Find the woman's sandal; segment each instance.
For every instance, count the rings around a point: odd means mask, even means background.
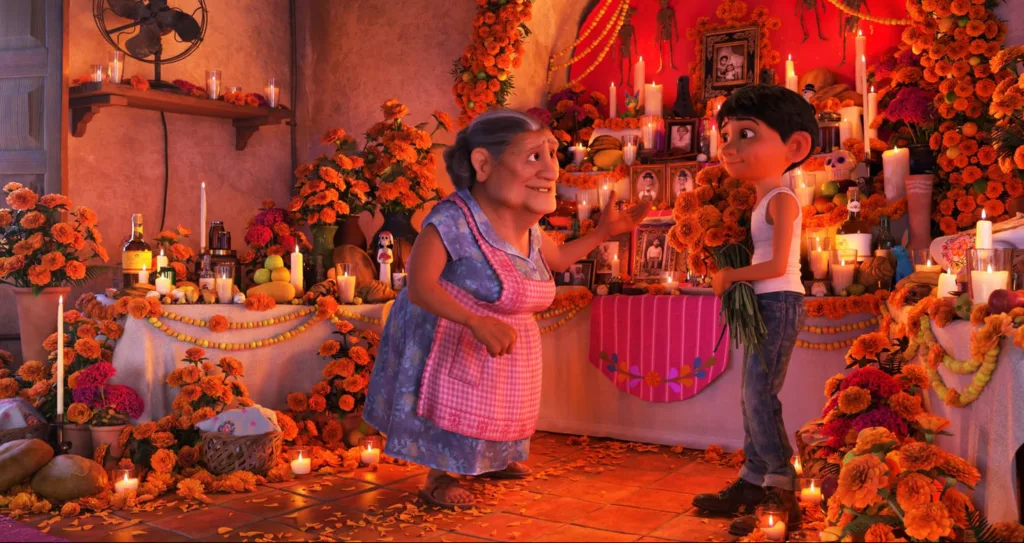
[[[516,462],[511,464],[503,470],[482,474],[481,477],[485,478],[507,480],[519,480],[528,478],[533,474],[532,470],[524,464],[520,462]]]
[[[429,504],[446,509],[455,509],[461,507],[472,507],[475,502],[462,503],[454,502],[444,499],[451,488],[460,486],[459,482],[450,476],[446,475],[440,477],[426,487],[419,490],[418,494],[421,499]]]

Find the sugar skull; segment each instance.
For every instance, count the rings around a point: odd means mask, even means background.
[[[390,263],[393,259],[394,237],[389,231],[381,231],[378,236],[377,244],[378,246],[377,261],[380,263]]]
[[[857,165],[857,161],[852,153],[846,150],[835,150],[828,154],[824,164],[830,181],[841,181],[851,179],[852,172]]]

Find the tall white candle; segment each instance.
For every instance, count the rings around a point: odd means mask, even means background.
[[[971,272],[972,299],[975,304],[987,303],[992,292],[996,290],[1004,289],[1008,288],[1009,282],[1009,271],[993,271],[991,263],[986,271],[975,270]]]
[[[849,106],[844,108],[840,109],[841,116],[850,122],[851,134],[852,139],[863,140],[862,112],[863,108],[856,106]]]
[[[986,220],[986,214],[985,210],[982,210],[981,219],[976,224],[976,234],[975,249],[992,249],[993,222]]]
[[[201,182],[201,189],[200,216],[201,222],[199,235],[200,241],[200,254],[204,253],[206,248],[207,234],[207,208],[206,195],[205,182]]]
[[[799,88],[798,78],[795,71],[795,64],[790,53],[786,62],[786,80],[785,78],[786,88],[795,92],[799,92]]]
[[[868,93],[866,68],[859,76],[859,86],[862,97],[864,126],[866,133],[870,123],[870,115],[868,107]],[[866,64],[866,56],[862,55],[859,58],[861,63]],[[866,145],[866,149],[870,146]]]
[[[637,145],[631,142],[627,142],[623,148],[623,161],[628,167],[635,161],[637,152]]]
[[[817,280],[822,280],[826,278],[828,273],[829,258],[829,254],[827,251],[821,250],[820,241],[819,242],[818,249],[812,250],[808,257],[809,262],[813,278]]]
[[[300,253],[298,244],[296,243],[295,251],[291,255],[290,283],[295,287],[297,293],[304,292],[303,285],[304,280],[303,273],[303,255]]]
[[[610,197],[611,189],[607,183],[605,183],[600,190],[598,194],[598,207],[602,207],[606,205]]]
[[[842,118],[839,125],[839,131],[840,135],[839,138],[841,144],[845,142],[853,137],[852,130],[852,125],[850,121],[846,118]]]
[[[610,85],[608,98],[609,102],[609,110],[608,117],[613,118],[617,117],[617,89],[613,81]]]
[[[786,76],[794,75],[796,74],[795,69],[795,64],[792,58],[792,54],[789,54],[786,63]]]
[[[168,258],[165,254],[164,248],[161,246],[160,253],[156,259],[156,271],[158,272],[164,268],[168,266]]]
[[[858,34],[855,40],[856,70],[856,92],[863,93],[864,91],[863,85],[866,72],[866,66],[865,62],[866,56],[866,38],[863,34],[862,30],[858,29]]]
[[[883,162],[884,191],[889,201],[894,201],[906,196],[906,188],[905,181],[910,172],[910,154],[908,148],[897,148],[883,152],[882,158]]]
[[[618,254],[614,254],[612,258],[611,265],[611,275],[614,277],[618,277],[620,273],[620,262]]]
[[[581,143],[577,143],[572,147],[573,155],[573,161],[574,165],[579,166],[583,163],[586,155],[586,147]]]
[[[64,410],[64,322],[63,318],[64,310],[63,298],[61,295],[59,299],[57,321],[58,321],[57,342],[57,423],[63,422],[62,417]]]
[[[958,291],[957,276],[951,273],[951,269],[947,268],[947,272],[940,274],[938,282],[937,296],[940,298],[946,298],[955,296],[955,294],[950,294]]]
[[[645,85],[644,95],[645,95],[645,102],[644,111],[645,115],[649,115],[662,116],[663,112],[663,99],[662,86],[658,84],[653,83]]]
[[[642,130],[643,143],[645,150],[653,150],[655,147],[655,128],[653,122],[649,122],[645,124]]]
[[[713,125],[711,129],[710,138],[710,152],[709,161],[714,162],[718,162],[718,154],[719,136],[717,126]]]
[[[867,138],[865,148],[870,149],[870,139],[877,138],[877,129],[871,127],[872,124],[877,114],[878,98],[873,86],[871,86],[867,96],[867,117],[871,120],[865,126],[865,133],[867,134]]]
[[[578,207],[578,216],[581,221],[589,219],[592,213],[592,207],[584,196],[580,201]]]
[[[638,103],[638,107],[643,106],[645,103],[644,89],[645,77],[645,64],[641,55],[634,67],[634,80],[633,85],[634,92],[639,92]]]

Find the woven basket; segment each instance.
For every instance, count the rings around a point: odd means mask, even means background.
[[[12,441],[24,439],[38,439],[46,441],[48,436],[49,425],[40,423],[19,428],[4,430],[0,430],[0,445]]]
[[[281,453],[282,443],[282,432],[269,432],[261,435],[239,436],[218,432],[202,432],[202,458],[208,470],[216,476],[240,470],[248,471],[257,474],[263,474],[274,466],[277,456]]]

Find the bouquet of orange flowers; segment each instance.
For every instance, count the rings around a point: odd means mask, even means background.
[[[311,163],[299,166],[295,172],[297,179],[295,188],[298,195],[292,199],[289,205],[289,211],[297,214],[299,218],[311,225],[332,225],[364,211],[373,211],[372,191],[364,176],[364,160],[359,156],[354,137],[346,135],[344,129],[332,129],[323,136],[322,143],[335,146],[332,156],[321,155]],[[282,230],[284,227],[269,225]]]
[[[756,198],[756,186],[727,176],[723,166],[715,166],[699,171],[696,180],[697,189],[682,193],[677,199],[673,213],[675,224],[669,231],[669,243],[681,254],[686,254],[687,266],[690,275],[702,277],[712,274],[724,267],[741,268],[749,265],[751,257],[750,219]],[[737,283],[722,296],[722,310],[732,334],[733,344],[744,346],[748,354],[760,348],[766,330],[760,315],[752,287],[746,283]]]
[[[176,229],[161,231],[155,238],[156,246],[162,254],[168,257],[169,266],[175,270],[175,275],[178,280],[184,280],[188,278],[188,265],[195,260],[195,253],[192,248],[182,243],[181,239],[191,236],[191,230],[179,224]],[[150,265],[150,269],[158,271],[156,264],[156,254]]]
[[[435,175],[436,157],[431,151],[436,147],[431,138],[438,129],[451,130],[452,122],[446,113],[438,111],[433,116],[437,124],[432,132],[428,133],[424,129],[428,123],[422,123],[414,126],[404,123],[402,119],[408,114],[408,109],[396,100],[392,99],[385,102],[381,107],[385,119],[373,125],[366,133],[367,140],[362,155],[365,162],[364,170],[366,177],[376,185],[376,202],[385,214],[400,212],[414,212],[428,202],[443,198],[444,194],[437,184]]]
[[[97,257],[107,262],[108,256],[102,245],[102,237],[97,226],[98,219],[94,211],[85,207],[72,208],[71,199],[59,194],[49,194],[39,197],[35,192],[19,183],[11,182],[3,188],[10,209],[0,209],[0,230],[3,234],[0,244],[0,282],[17,287],[31,288],[37,293],[46,287],[83,284],[90,273],[83,261]],[[69,221],[60,219],[63,212],[69,212]]]
[[[259,212],[249,220],[245,240],[250,250],[240,258],[242,264],[248,264],[254,261],[262,262],[270,255],[283,256],[294,251],[297,245],[302,251],[309,251],[312,247],[304,233],[300,231],[293,225],[292,218],[285,209],[276,207],[275,201],[265,199]]]

